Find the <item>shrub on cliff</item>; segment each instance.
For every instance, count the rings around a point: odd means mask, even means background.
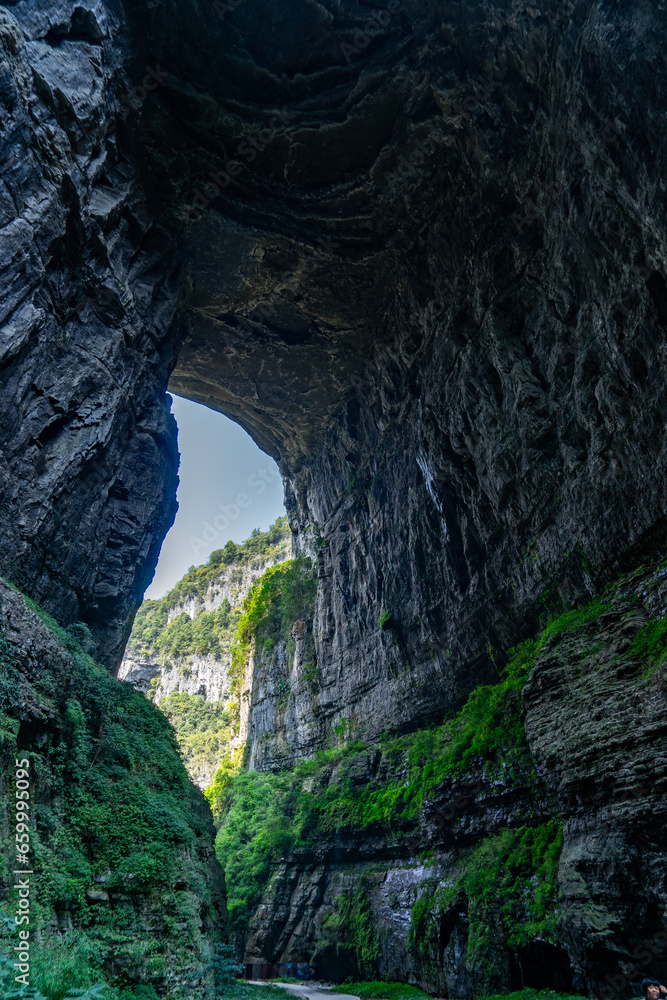
[[[170,723],[147,699],[94,663],[76,639],[31,602],[2,585],[2,611],[22,637],[22,645],[11,645],[20,678],[20,704],[6,709],[0,718],[3,798],[0,809],[1,855],[5,873],[14,869],[9,804],[14,799],[11,783],[15,756],[29,758],[32,867],[31,928],[43,932],[31,948],[31,983],[51,1000],[60,1000],[70,988],[85,988],[104,977],[121,987],[153,982],[172,985],[171,995],[178,996],[177,981],[190,972],[201,978],[209,947],[201,932],[203,918],[215,940],[222,914],[221,875],[210,860],[212,845],[210,821],[204,800],[188,780]],[[4,882],[0,891],[6,910],[13,913],[9,882]],[[0,950],[15,943],[5,928]],[[63,933],[53,934],[54,923]]]

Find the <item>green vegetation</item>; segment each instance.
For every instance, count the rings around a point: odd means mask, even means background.
[[[381,953],[380,934],[374,922],[368,892],[370,887],[365,876],[361,876],[355,892],[348,892],[335,899],[333,912],[325,919],[322,929],[320,947],[334,947],[337,952],[348,950],[354,953],[357,967],[363,975],[372,975]]]
[[[264,888],[271,875],[272,863],[292,843],[293,837],[286,809],[291,783],[289,773],[278,775],[268,772],[242,772],[228,780],[224,819],[216,840],[216,853],[223,861],[226,875],[231,933],[245,929]]]
[[[152,643],[139,649],[136,645],[128,649],[130,655],[148,656],[155,655],[164,663],[177,659],[210,655],[219,659],[225,652],[229,652],[229,646],[237,625],[239,614],[238,610],[232,611],[227,598],[215,612],[202,610],[193,618],[184,612],[167,624],[167,611],[160,602],[144,602],[138,612],[132,636],[141,634],[141,643]]]
[[[215,773],[222,759],[228,755],[231,729],[229,711],[221,702],[209,702],[199,695],[174,692],[161,700],[159,708],[165,715],[174,728],[183,760],[189,773],[194,779]]]
[[[630,647],[630,654],[642,661],[643,672],[645,676],[651,676],[667,657],[667,617],[651,620],[638,631]]]
[[[332,988],[332,993],[345,993],[359,996],[361,1000],[418,1000],[418,998],[428,998],[429,995],[417,987],[397,982],[368,981],[366,982],[353,982]]]
[[[295,769],[278,772],[241,772],[236,776],[227,769],[207,795],[221,826],[216,841],[216,852],[226,870],[229,908],[233,928],[244,929],[282,853],[290,847],[306,849],[336,832],[363,830],[375,825],[387,835],[398,836],[415,828],[425,801],[443,782],[472,773],[475,767],[487,767],[502,775],[505,781],[526,781],[532,776],[532,763],[518,715],[518,690],[531,663],[524,646],[513,657],[505,682],[476,690],[459,714],[444,726],[384,741],[379,747],[367,748],[358,740],[319,753],[315,760],[301,762]],[[341,902],[338,912],[336,930],[340,937],[341,921],[358,928],[364,912]],[[372,776],[387,773],[407,773],[406,780],[387,785]],[[373,768],[369,762],[381,749],[381,759]],[[368,947],[354,938],[360,950]],[[359,774],[369,777],[360,785]]]
[[[378,624],[381,630],[387,630],[389,629],[392,617],[392,613],[389,611],[383,611],[380,615],[378,620]]]
[[[289,994],[283,989],[269,983],[261,985],[252,985],[242,980],[231,980],[221,988],[216,996],[216,1000],[289,1000]]]
[[[468,951],[472,960],[490,959],[491,944],[489,913],[499,913],[505,939],[509,947],[516,948],[534,939],[554,940],[557,911],[556,877],[562,842],[562,822],[552,820],[539,826],[503,830],[495,836],[486,839],[461,858],[459,874],[449,886],[443,888],[435,882],[413,905],[409,941],[411,949],[426,964],[437,954],[441,914],[456,905],[462,898],[467,901],[469,925]]]
[[[224,547],[211,553],[208,562],[198,567],[191,567],[185,575],[164,599],[168,608],[177,606],[192,598],[203,597],[211,584],[220,574],[223,569],[233,566],[243,566],[255,562],[266,562],[279,558],[280,553],[289,551],[291,536],[286,514],[277,519],[265,533],[255,528],[249,538],[239,545],[229,540]]]
[[[192,567],[168,594],[160,600],[143,602],[137,613],[127,648],[128,655],[140,658],[151,655],[161,658],[164,663],[169,659],[200,655],[219,656],[228,651],[229,644],[237,629],[238,613],[226,599],[218,610],[209,612],[202,610],[192,619],[184,612],[168,625],[168,617],[171,610],[193,599],[202,603],[208,591],[225,572],[237,568],[239,583],[241,578],[240,571],[245,566],[258,566],[289,554],[292,536],[284,514],[265,533],[256,528],[247,540],[240,545],[230,541],[221,549],[211,553],[208,562],[198,567]]]
[[[13,961],[9,956],[0,954],[0,996],[5,1000],[47,1000],[44,994],[34,987],[16,983],[15,979],[17,972]],[[72,998],[79,1000],[111,1000],[111,991],[105,983],[99,983],[87,988],[69,990],[64,996],[65,1000]],[[117,991],[112,991],[117,995]]]
[[[289,642],[292,626],[312,616],[317,590],[317,583],[312,564],[308,559],[287,560],[270,568],[254,582],[246,598],[240,619],[233,654],[231,671],[234,691],[238,694],[248,655],[253,645],[256,651],[270,652],[280,639]],[[314,645],[310,636],[310,650],[314,658]],[[305,669],[309,667],[312,663],[305,663]]]
[[[95,663],[77,640],[33,603],[16,595],[36,613],[58,641],[42,654],[39,672],[21,662],[25,654],[19,646],[11,652],[14,663],[21,666],[21,689],[25,727],[20,727],[5,699],[0,719],[2,778],[0,863],[5,872],[14,868],[9,805],[15,757],[28,758],[31,786],[31,857],[35,873],[31,881],[32,928],[51,926],[57,912],[74,928],[59,935],[45,934],[31,946],[31,985],[50,1000],[60,1000],[72,989],[84,989],[104,979],[105,963],[112,958],[117,972],[109,998],[148,1000],[154,995],[145,991],[151,981],[170,981],[174,975],[185,977],[207,960],[200,915],[202,904],[215,914],[206,849],[210,822],[204,801],[188,781],[170,723],[148,700]],[[158,914],[162,927],[160,935],[140,930],[146,920],[139,914]],[[15,933],[0,927],[0,953],[15,944]],[[4,904],[12,911],[15,902],[11,895]],[[194,996],[188,987],[183,996]]]
[[[286,850],[307,850],[336,834],[342,836],[371,829],[394,839],[416,831],[424,806],[443,785],[463,788],[455,804],[463,808],[475,781],[483,774],[506,785],[538,782],[521,720],[520,692],[540,650],[551,637],[590,623],[606,610],[607,604],[596,600],[585,607],[564,613],[548,624],[537,639],[527,641],[513,649],[501,682],[476,689],[456,716],[440,726],[386,739],[371,748],[356,740],[353,728],[341,722],[331,740],[339,744],[292,769],[279,772],[238,772],[227,764],[207,794],[220,828],[215,851],[226,870],[229,905],[233,930],[242,932]],[[554,867],[560,850],[559,831],[554,826],[532,827],[528,825],[487,842],[462,870],[460,886],[478,902],[480,929],[487,894],[507,877],[507,907],[502,918],[513,941],[537,931],[548,934],[553,906]],[[312,593],[296,562],[271,569],[253,588],[239,625],[242,652],[253,642],[272,644],[294,618],[301,596],[310,601]],[[328,929],[356,952],[361,966],[371,971],[374,942],[368,935],[367,902],[356,895],[339,899]],[[428,922],[431,911],[443,901],[428,894],[413,918]],[[493,873],[487,884],[482,881],[485,869]],[[533,887],[537,878],[544,882],[543,889]]]

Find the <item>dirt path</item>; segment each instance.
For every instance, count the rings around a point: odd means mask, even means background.
[[[360,1000],[360,998],[356,995],[338,993],[332,994],[329,988],[324,986],[320,983],[287,984],[271,981],[271,985],[278,986],[286,990],[296,996],[304,998],[304,1000]],[[254,985],[268,985],[267,981],[249,981]]]

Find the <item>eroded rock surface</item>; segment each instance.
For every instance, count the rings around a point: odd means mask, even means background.
[[[622,584],[596,619],[557,633],[543,643],[522,694],[523,716],[530,754],[519,767],[502,743],[496,747],[496,759],[479,760],[466,774],[449,778],[427,797],[419,818],[396,825],[396,817],[355,829],[352,811],[341,808],[339,829],[317,838],[310,850],[286,852],[252,921],[246,944],[247,961],[310,961],[317,976],[341,979],[362,975],[414,981],[435,994],[463,998],[528,986],[572,990],[596,997],[636,995],[644,974],[662,975],[667,965],[665,827],[667,760],[664,749],[667,732],[665,665],[655,670],[633,650],[638,631],[667,612],[667,569],[641,572]],[[521,943],[511,942],[522,920],[509,882],[486,887],[486,894],[460,888],[458,878],[478,850],[505,831],[532,829],[553,821],[563,822],[563,844],[557,866],[552,929]],[[328,792],[365,799],[379,789],[395,790],[408,780],[401,755],[386,744],[374,744],[347,757],[309,779],[308,791],[322,801]],[[482,869],[494,862],[491,854],[481,856]],[[352,906],[356,922],[340,918]]]
[[[297,552],[311,555],[318,567],[318,603],[305,629],[315,645],[317,684],[307,683],[285,647],[262,675],[256,734],[268,733],[263,762],[272,766],[312,754],[344,720],[369,741],[388,731],[408,731],[453,713],[475,686],[495,679],[509,648],[533,632],[542,609],[557,611],[664,547],[667,260],[664,175],[667,12],[663,0],[453,3],[404,0],[371,9],[350,0],[247,0],[228,10],[205,0],[168,4],[21,0],[0,6],[0,276],[0,449],[0,557],[3,572],[63,622],[88,622],[101,660],[114,671],[175,508],[177,452],[166,387],[236,418],[280,464]],[[664,921],[664,873],[659,848],[644,827],[647,810],[660,818],[662,681],[623,675],[623,615],[605,626],[610,655],[546,648],[526,692],[526,726],[547,798],[556,800],[566,826],[560,873],[566,907],[556,957],[578,988],[597,990],[611,955],[627,987],[628,951]],[[378,887],[369,896],[385,915],[388,963],[405,951],[405,926],[417,876],[401,874],[422,844],[441,852],[434,871],[445,882],[451,839],[425,836],[388,858],[396,867],[398,918]],[[477,986],[464,957],[465,923],[447,909],[440,968],[420,971],[422,981],[461,997]],[[333,900],[342,869],[323,882],[304,869],[276,887],[276,906],[287,907],[294,884],[314,921],[319,899]],[[269,931],[256,924],[257,948],[290,950],[278,918]],[[514,799],[483,814],[480,825],[512,823]],[[511,959],[506,957],[486,985],[512,981]],[[639,727],[642,693],[652,718]],[[291,669],[299,683],[281,686]]]
[[[152,573],[164,535],[174,518],[177,459],[174,424],[164,390],[172,356],[168,334],[178,293],[170,268],[172,238],[152,220],[135,160],[120,153],[115,127],[119,84],[125,50],[118,15],[100,3],[21,4],[0,9],[0,54],[3,77],[0,206],[0,271],[3,294],[0,310],[2,501],[0,552],[3,571],[62,621],[84,620],[95,634],[100,658],[113,670],[118,667],[134,613]]]
[[[63,616],[89,620],[113,666],[173,508],[174,458],[161,390],[172,367],[171,388],[234,416],[280,462],[300,550],[318,551],[322,581],[316,619],[322,680],[317,714],[325,728],[351,715],[371,734],[454,709],[476,683],[494,676],[491,656],[534,627],[541,598],[579,596],[634,544],[664,529],[664,383],[665,317],[664,132],[659,123],[664,70],[665,11],[650,1],[607,8],[587,2],[527,7],[509,0],[483,6],[406,2],[369,12],[350,3],[276,5],[250,0],[225,13],[204,2],[168,10],[132,4],[126,25],[106,9],[60,6],[48,12],[24,2],[4,13],[13,154],[38,195],[41,250],[17,251],[32,230],[29,187],[3,174],[20,212],[7,208],[8,267],[18,267],[11,344],[42,330],[9,364],[7,561],[23,584]],[[60,274],[32,328],[21,309],[37,309],[50,271]],[[172,232],[181,234],[179,303],[171,264]],[[85,324],[70,314],[82,303],[77,274],[93,291],[86,301]],[[49,169],[40,136],[49,134],[56,162]],[[60,449],[81,457],[58,472]],[[41,499],[28,500],[22,484],[31,480]],[[392,629],[377,625],[390,612]]]

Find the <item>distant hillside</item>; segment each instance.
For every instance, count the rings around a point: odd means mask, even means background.
[[[169,593],[159,600],[145,600],[139,609],[118,675],[155,702],[174,725],[184,761],[193,780],[203,789],[211,783],[225,753],[229,753],[230,729],[229,702],[232,697],[232,651],[242,613],[242,607],[254,582],[268,570],[291,557],[291,532],[284,514],[265,533],[256,528],[242,545],[230,541],[221,549],[214,551],[206,564],[191,568]]]
[[[235,624],[232,610],[240,604],[253,581],[266,567],[289,558],[291,554],[291,535],[286,515],[282,515],[265,533],[256,528],[247,540],[240,544],[228,541],[224,548],[212,552],[207,563],[197,567],[192,566],[171,591],[160,600],[145,600],[138,610],[124,658],[183,658],[192,655],[219,655]]]

